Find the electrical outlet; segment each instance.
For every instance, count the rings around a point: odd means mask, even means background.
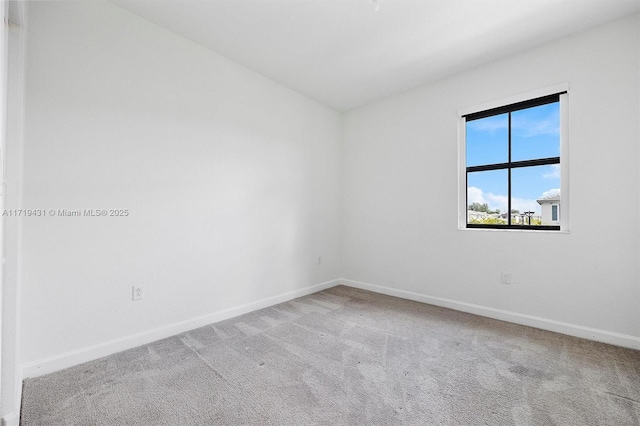
[[[133,286],[132,289],[132,300],[134,301],[143,299],[144,294],[143,287],[144,286]]]
[[[322,256],[319,256],[317,262],[318,265],[322,264]]]
[[[501,275],[501,283],[504,284],[508,285],[512,284],[512,278],[511,273],[507,272],[502,272]]]

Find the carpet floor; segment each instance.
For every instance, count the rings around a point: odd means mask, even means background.
[[[337,287],[254,312],[24,382],[21,425],[29,425],[264,425],[640,425],[640,352],[342,286]]]

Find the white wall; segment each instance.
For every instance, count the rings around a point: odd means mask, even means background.
[[[635,16],[585,32],[347,113],[343,119],[343,253],[344,275],[354,284],[381,286],[391,293],[423,295],[447,300],[451,305],[489,314],[504,310],[522,318],[532,316],[553,323],[562,323],[631,337],[631,344],[640,342],[639,291],[639,126],[639,18]],[[457,110],[565,82],[569,82],[570,184],[570,234],[458,230]],[[500,271],[512,272],[516,285],[500,285]]]
[[[20,225],[21,219],[4,217],[4,275],[2,292],[3,296],[2,353],[2,398],[0,408],[0,416],[10,424],[17,424],[20,413],[20,398],[22,387],[21,364],[19,348],[19,323],[20,287],[19,283],[20,271]],[[11,2],[10,7],[13,11],[8,33],[8,61],[7,122],[5,166],[5,208],[20,208],[21,204],[23,107],[24,99],[24,23],[23,10],[24,2]]]
[[[34,209],[130,209],[127,218],[53,217],[24,218],[22,231],[21,336],[22,364],[30,367],[82,361],[104,349],[124,348],[146,333],[270,298],[302,291],[344,275],[346,284],[370,283],[406,294],[418,294],[631,336],[640,336],[638,258],[640,193],[638,17],[622,20],[348,113],[340,115],[223,58],[105,2],[29,2],[23,206]],[[457,230],[457,109],[565,82],[570,83],[570,125],[571,234],[467,231]],[[145,300],[131,302],[131,285],[145,285]],[[516,285],[499,284],[499,271],[512,272]],[[625,205],[613,217],[600,206],[618,206]]]
[[[33,2],[29,4],[24,155],[24,207],[34,209],[129,209],[129,217],[25,217],[23,225],[22,330],[22,362],[31,366],[126,337],[333,280],[340,276],[340,186],[341,124],[339,114],[107,2]],[[145,299],[131,302],[131,285],[144,284]]]
[[[20,271],[20,231],[21,219],[3,217],[4,225],[4,271],[2,290],[3,301],[2,306],[2,354],[0,414],[4,425],[17,425],[19,421],[22,383],[21,362],[19,347],[19,323],[20,287],[19,283]],[[21,208],[22,153],[24,90],[24,2],[11,1],[8,6],[9,16],[7,52],[8,56],[7,77],[7,120],[5,167],[5,207],[10,208]]]

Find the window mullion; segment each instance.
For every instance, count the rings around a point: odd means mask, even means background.
[[[511,133],[511,112],[508,113],[508,162],[509,166],[508,171],[508,185],[507,222],[507,226],[512,226],[511,213],[512,209],[511,200],[512,199],[511,194],[511,177],[512,169],[511,165],[512,161]]]

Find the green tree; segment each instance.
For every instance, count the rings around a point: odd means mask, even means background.
[[[477,202],[475,202],[468,206],[469,210],[480,212],[484,212],[489,213],[489,208],[487,203],[481,204]]]

